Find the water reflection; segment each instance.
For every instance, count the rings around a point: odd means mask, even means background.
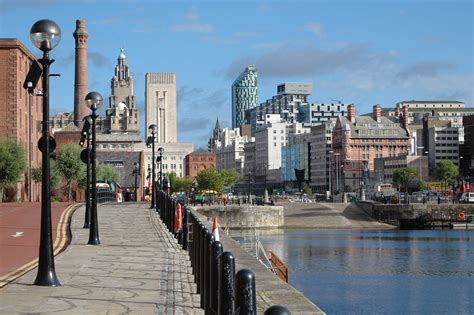
[[[305,295],[329,313],[368,313],[455,314],[474,313],[474,278],[474,231],[433,230],[429,231],[328,231],[289,230],[273,234],[263,234],[260,238],[266,249],[274,251],[290,267],[290,283],[305,293]]]

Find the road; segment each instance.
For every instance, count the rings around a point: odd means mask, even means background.
[[[395,228],[394,226],[378,222],[370,217],[353,203],[318,203],[288,202],[279,202],[276,205],[284,206],[284,224],[283,228],[329,229],[391,229]]]
[[[37,265],[33,262],[38,258],[40,231],[41,203],[0,203],[0,280],[5,280],[5,277],[19,269],[24,269]],[[53,244],[59,244],[66,237],[60,228],[67,224],[67,219],[63,215],[67,209],[71,209],[71,203],[58,202],[54,202],[51,207],[52,217],[52,222]],[[60,222],[61,217],[62,221],[66,220],[66,222]],[[59,232],[60,237],[57,238]]]

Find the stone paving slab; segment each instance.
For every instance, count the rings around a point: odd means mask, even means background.
[[[33,270],[0,290],[0,314],[42,314],[46,313],[63,314],[205,314],[200,307],[200,298],[196,291],[188,254],[181,247],[158,218],[154,210],[150,210],[148,204],[127,203],[122,205],[107,204],[98,206],[100,246],[87,245],[90,230],[82,228],[84,220],[84,207],[80,207],[73,216],[71,224],[72,240],[68,248],[55,258],[56,272],[62,287],[41,287],[32,285],[38,269]]]

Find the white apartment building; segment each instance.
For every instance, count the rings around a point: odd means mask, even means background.
[[[225,128],[220,131],[219,139],[215,141],[216,164],[218,170],[235,169],[240,175],[242,179],[244,175],[244,167],[245,159],[244,148],[244,144],[251,141],[254,141],[254,138],[249,139],[247,136],[240,136],[240,128],[232,129]]]

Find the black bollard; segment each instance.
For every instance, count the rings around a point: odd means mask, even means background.
[[[203,298],[205,289],[204,285],[205,273],[205,263],[206,243],[207,245],[206,240],[207,234],[210,234],[209,230],[204,226],[203,230],[201,231],[200,238],[200,247],[199,252],[200,250],[199,259],[199,277],[198,282],[199,280],[200,286],[201,308],[204,308],[204,303]]]
[[[286,308],[282,306],[278,305],[273,305],[264,312],[264,315],[291,315],[291,312]]]
[[[235,258],[231,252],[225,252],[220,256],[219,263],[220,268],[218,285],[219,289],[218,312],[219,315],[230,315],[234,314],[234,301],[235,297],[234,292],[234,285],[235,263]]]
[[[203,288],[201,296],[202,306],[205,311],[209,311],[210,279],[210,256],[211,246],[214,241],[214,235],[210,232],[205,236],[204,253],[204,261],[203,268],[204,266],[203,277],[204,277],[203,284]]]
[[[209,297],[209,307],[212,314],[217,314],[218,310],[218,290],[219,270],[220,272],[219,264],[219,260],[220,256],[223,252],[223,247],[221,241],[214,241],[211,246],[209,270],[210,270],[210,274]]]
[[[250,270],[246,269],[242,269],[237,272],[236,276],[235,295],[235,305],[236,313],[244,315],[244,314],[253,315],[257,315],[256,302],[256,296],[255,277],[254,273]]]

